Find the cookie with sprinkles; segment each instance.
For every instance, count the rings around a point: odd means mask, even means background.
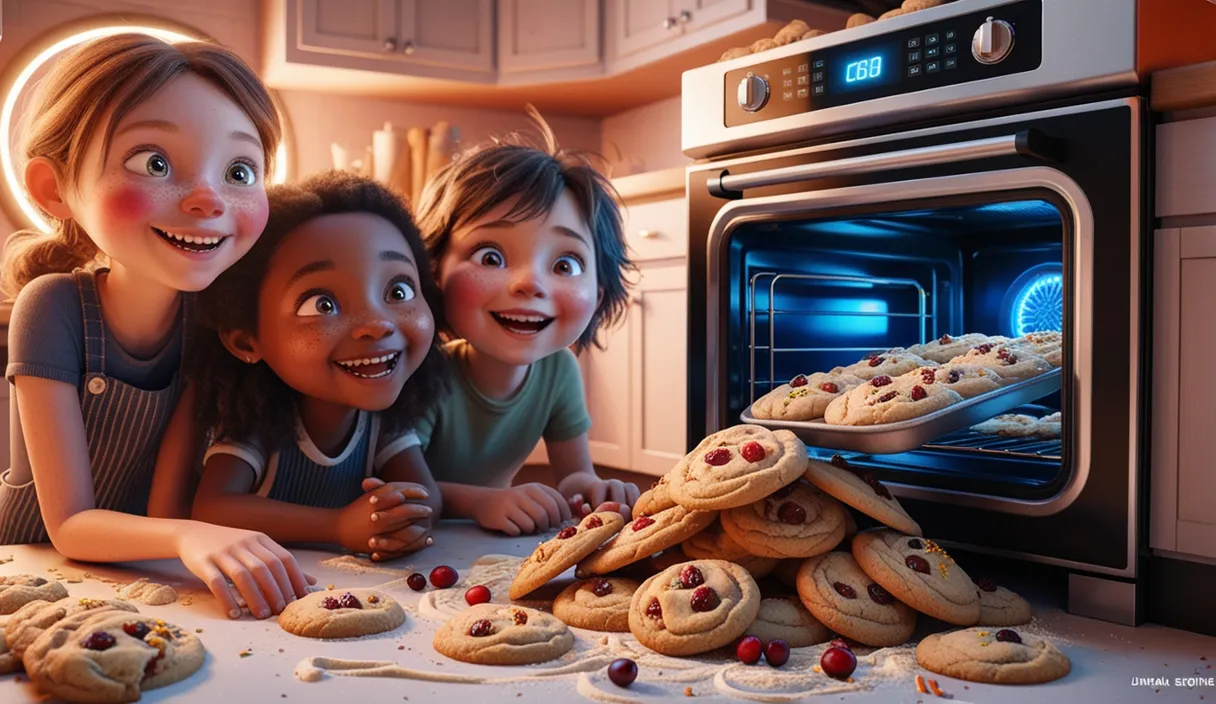
[[[918,664],[931,672],[974,682],[993,684],[1038,684],[1054,681],[1067,675],[1072,670],[1069,658],[1048,640],[1016,629],[992,629],[984,627],[973,627],[942,634],[931,634],[924,638],[915,649]]]
[[[905,535],[890,529],[880,528],[863,531],[852,540],[852,554],[863,571],[900,601],[925,614],[958,626],[974,626],[980,618],[980,599],[976,585],[942,548],[931,540]]]
[[[756,400],[752,407],[754,418],[798,421],[808,421],[822,418],[828,405],[842,394],[865,383],[864,379],[852,375],[817,372],[809,375],[798,375]]]
[[[918,523],[912,519],[887,487],[870,472],[852,465],[840,455],[834,455],[828,463],[810,458],[804,477],[817,488],[866,515],[890,527],[910,535],[922,536],[922,530]]]

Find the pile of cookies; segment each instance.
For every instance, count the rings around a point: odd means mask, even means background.
[[[764,38],[757,40],[748,47],[732,48],[723,53],[717,61],[721,62],[773,49],[800,40],[813,38],[827,34],[824,30],[810,28],[803,20],[792,20],[772,38]],[[904,0],[901,6],[884,13],[877,18],[864,13],[856,13],[849,17],[846,23],[846,28],[851,28],[871,23],[877,20],[883,20],[944,4],[948,0]]]
[[[138,613],[138,609],[126,600],[70,599],[61,582],[30,575],[0,576],[0,615],[8,615],[0,642],[0,674],[23,670],[42,693],[68,701],[103,704],[139,701],[142,692],[173,684],[191,676],[201,668],[206,652],[198,637],[175,625]]]
[[[869,354],[854,364],[808,375],[800,374],[755,401],[750,409],[754,418],[764,420],[805,421],[823,420],[826,424],[855,426],[885,424],[913,419],[1010,384],[1024,381],[1061,365],[1062,337],[1058,331],[1032,332],[1016,338],[970,333],[958,336],[944,335],[927,343]]]

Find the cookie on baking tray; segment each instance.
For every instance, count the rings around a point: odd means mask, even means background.
[[[744,634],[756,636],[765,642],[776,639],[784,640],[791,648],[804,647],[828,641],[832,638],[831,631],[814,617],[797,598],[772,597],[762,599],[755,619]]]
[[[864,13],[854,13],[847,19],[846,28],[851,28],[868,24],[873,22],[877,19],[871,15]]]
[[[797,573],[797,590],[801,601],[814,617],[834,632],[858,642],[875,647],[900,646],[911,638],[916,624],[916,611],[899,601],[865,573],[850,553],[835,551],[805,560]]]
[[[908,536],[887,528],[877,528],[861,532],[852,541],[852,554],[864,572],[899,600],[922,613],[955,625],[970,626],[977,623],[980,615],[980,601],[975,584],[942,548],[929,539]]]
[[[997,627],[1022,625],[1030,622],[1033,616],[1031,606],[1023,597],[987,578],[974,579],[977,588],[980,604],[980,615],[976,625]]]
[[[749,572],[753,578],[759,580],[771,573],[777,567],[778,559],[754,555],[727,534],[718,520],[713,522],[709,527],[686,540],[681,547],[687,559],[719,559],[738,564]]]
[[[672,656],[694,655],[718,648],[735,640],[754,622],[761,601],[759,588],[748,572],[736,564],[720,560],[696,560],[680,565],[676,565],[646,580],[635,593],[630,607],[629,622],[630,631],[640,644],[662,654]]]
[[[29,574],[19,574],[8,576],[0,576],[0,615],[7,615],[12,614],[27,603],[38,600],[53,602],[68,596],[67,590],[60,582]]]
[[[393,630],[405,622],[405,613],[399,603],[389,595],[377,589],[360,589],[318,591],[289,603],[278,618],[279,626],[285,631],[301,637],[329,639],[360,637]]]
[[[758,419],[801,421],[808,421],[822,418],[828,405],[842,394],[864,383],[864,379],[850,375],[818,372],[810,375],[797,375],[787,383],[779,386],[755,401],[751,408],[752,415]]]
[[[906,348],[907,352],[911,353],[938,364],[944,364],[956,357],[965,353],[972,348],[989,340],[989,336],[979,333],[969,333],[957,336],[944,334],[939,338],[926,343],[913,345]]]
[[[1026,437],[1035,435],[1038,429],[1038,421],[1035,417],[1024,414],[1006,413],[994,417],[970,427],[970,430],[977,433],[1010,437]]]
[[[651,488],[641,494],[632,508],[632,513],[634,517],[645,515],[653,515],[658,512],[672,507],[676,505],[668,493],[669,475],[664,475],[654,482]]]
[[[761,499],[792,482],[805,471],[807,456],[806,447],[798,437],[788,430],[771,431],[758,425],[743,424],[721,430],[703,439],[694,450],[681,459],[670,475],[668,493],[675,502],[687,508],[701,510],[723,510],[745,505]]]
[[[1040,331],[1027,333],[1011,340],[1006,343],[1011,349],[1021,349],[1043,358],[1054,367],[1059,367],[1062,362],[1062,355],[1063,335],[1057,331]]]
[[[720,514],[720,522],[727,535],[751,554],[771,558],[809,557],[830,551],[840,543],[845,534],[846,510],[837,500],[821,492],[804,480],[799,479],[767,497],[747,505],[724,511]]]
[[[920,367],[934,367],[936,363],[925,359],[902,348],[897,347],[880,353],[874,353],[867,355],[857,362],[851,365],[833,368],[830,373],[858,377],[864,380],[868,380],[881,375],[896,377]]]
[[[1053,366],[1042,358],[1022,348],[1013,348],[1006,344],[987,342],[976,346],[965,353],[951,360],[949,364],[987,367],[997,373],[1006,385],[1027,380],[1051,370]]]
[[[538,664],[560,657],[572,648],[574,639],[567,625],[553,615],[529,608],[490,603],[482,603],[469,608],[447,621],[435,634],[433,644],[435,651],[456,660],[476,664],[504,666]]]
[[[81,598],[77,599],[63,599],[53,602],[38,600],[26,604],[11,615],[4,626],[4,649],[8,651],[0,653],[0,674],[16,671],[21,668],[25,651],[44,631],[65,618],[88,612],[89,616],[110,612],[121,612],[137,613],[138,609],[127,601]]]
[[[1061,437],[1062,431],[1062,412],[1058,411],[1042,417],[1037,420],[1035,431],[1035,435],[1039,437],[1050,438],[1057,438]]]
[[[932,376],[922,375],[923,380],[944,385],[957,393],[965,400],[1000,388],[1004,385],[1004,380],[995,371],[983,366],[946,363],[932,371]]]
[[[610,577],[598,577],[572,583],[557,596],[552,606],[552,614],[569,626],[603,632],[629,632],[628,620],[629,610],[633,594],[640,586],[639,582],[629,579]]]
[[[994,629],[986,627],[972,627],[945,633],[927,635],[916,647],[917,663],[931,672],[973,682],[992,684],[1038,684],[1057,680],[1069,674],[1071,667],[1070,659],[1052,643],[1038,636],[1014,629]]]
[[[623,517],[619,513],[604,511],[587,515],[575,526],[569,526],[560,530],[555,537],[541,543],[521,565],[517,574],[510,587],[509,596],[512,600],[522,598],[561,574],[594,551],[612,537],[620,532],[625,523]]]
[[[197,636],[175,625],[153,618],[132,613],[112,612],[93,614],[83,612],[75,616],[89,616],[84,620],[68,617],[44,631],[26,650],[24,658],[25,669],[31,680],[44,693],[71,701],[102,704],[139,701],[142,692],[173,684],[188,678],[200,669],[205,659],[205,649]]]
[[[918,536],[923,535],[920,526],[910,517],[890,491],[870,472],[854,467],[838,453],[828,462],[810,459],[805,476],[807,480],[821,490],[866,515],[888,526],[907,534]]]
[[[825,423],[835,425],[871,425],[893,423],[918,418],[962,401],[962,397],[947,386],[925,379],[935,379],[931,369],[925,369],[926,376],[906,374],[898,377],[880,375],[840,396],[829,404],[824,414]]]
[[[607,574],[630,564],[647,558],[661,551],[679,544],[708,526],[716,517],[716,512],[690,510],[681,506],[675,506],[650,516],[639,516],[578,563],[576,576],[582,577]]]

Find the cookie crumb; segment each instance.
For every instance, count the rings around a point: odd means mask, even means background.
[[[396,648],[400,651],[405,649],[405,647],[404,645],[400,645]]]
[[[283,648],[279,648],[278,651],[279,653],[283,653],[284,651],[284,649]]]
[[[74,584],[78,584],[83,582],[83,580],[78,578],[72,578],[70,579],[66,579],[67,583]]]
[[[9,557],[5,558],[0,558],[0,564],[6,564],[14,561],[14,557],[10,555]]]
[[[1207,660],[1206,656],[1201,656],[1199,659],[1202,661],[1206,661]]]
[[[684,693],[686,697],[690,697],[694,696],[692,688],[690,686],[685,688]]]
[[[201,628],[196,628],[195,631],[197,633],[203,633],[203,628],[199,627]]]
[[[332,584],[330,584],[327,586],[327,590],[332,590],[336,587]]]
[[[252,655],[252,652],[249,650],[243,650],[239,653],[239,657],[244,658],[248,657]]]

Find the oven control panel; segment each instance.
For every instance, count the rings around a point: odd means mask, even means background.
[[[962,84],[1036,69],[1042,61],[1042,0],[1022,0],[1012,3],[815,51],[802,53],[726,72],[724,123],[730,127],[950,85]]]

